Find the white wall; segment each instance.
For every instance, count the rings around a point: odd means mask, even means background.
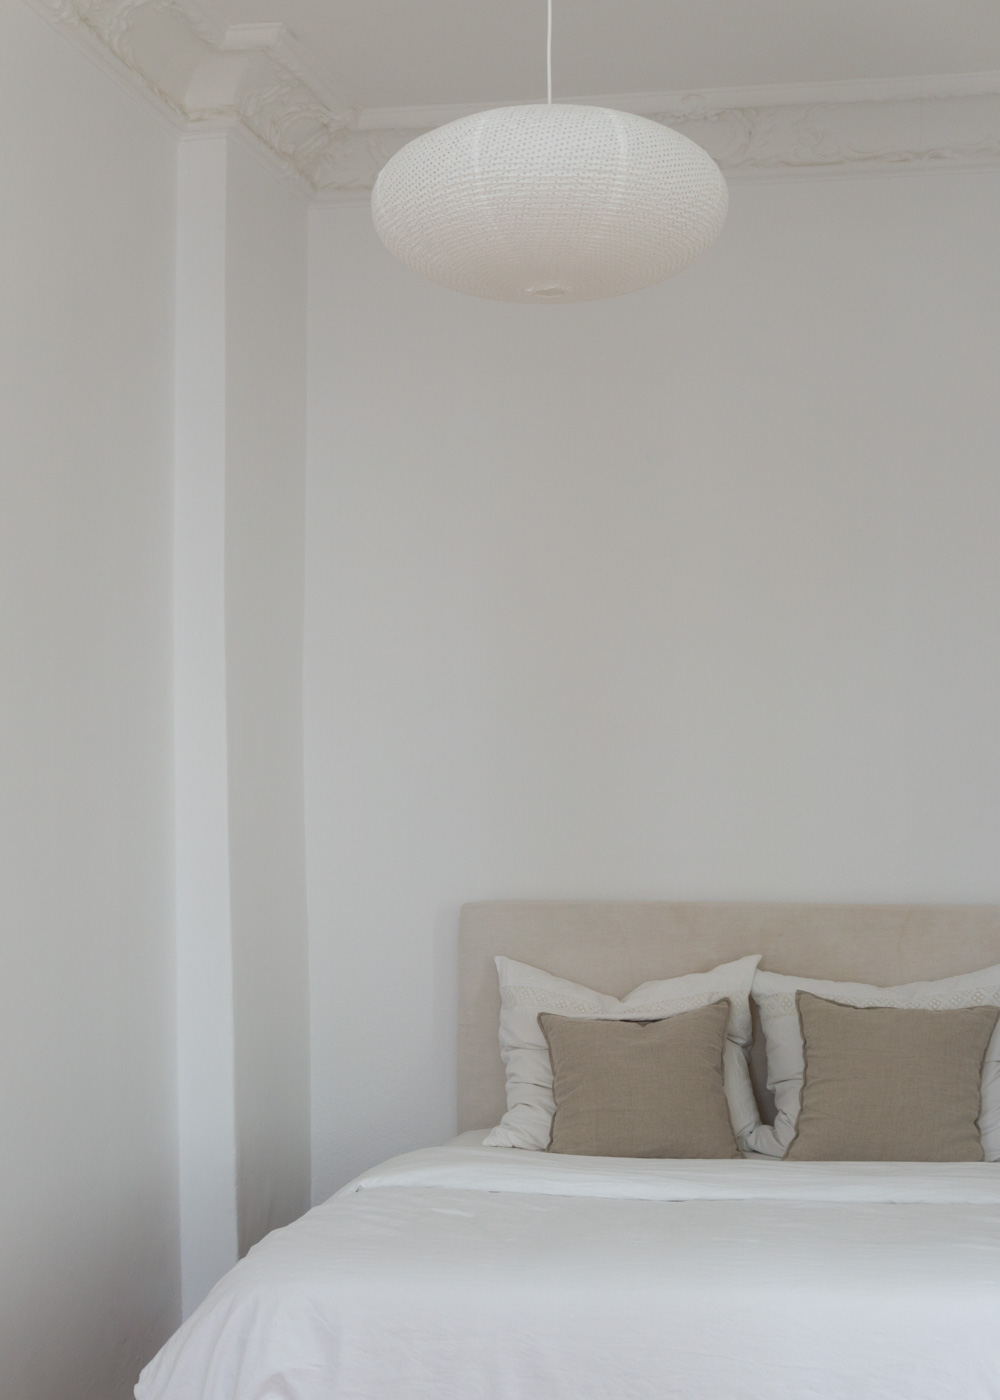
[[[0,654],[3,660],[0,795],[4,975],[0,982],[0,1085],[6,1149],[0,1154],[0,1392],[25,1400],[121,1400],[180,1318],[182,1290],[189,1309],[254,1240],[307,1208],[309,1196],[308,1010],[301,732],[305,404],[306,198],[233,133],[187,142],[143,100],[23,5],[4,9],[0,63],[4,251],[0,388],[5,470],[0,515]]]
[[[306,746],[313,1025],[314,1198],[385,1154],[440,1139],[453,1129],[455,921],[463,899],[526,896],[1000,900],[1000,713],[997,393],[1000,299],[995,256],[1000,190],[997,174],[956,174],[735,185],[724,237],[700,263],[663,287],[620,300],[566,308],[526,308],[469,300],[419,281],[380,249],[364,205],[316,209],[312,224],[311,439],[307,539]]]
[[[170,666],[174,134],[26,7],[12,2],[0,16],[0,238],[4,251],[0,274],[0,420],[4,442],[0,519],[0,827],[3,972],[0,981],[0,1259],[0,1392],[20,1400],[126,1400],[141,1364],[171,1331],[179,1315],[173,966]]]

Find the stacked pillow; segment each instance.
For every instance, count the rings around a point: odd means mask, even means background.
[[[975,973],[888,988],[757,972],[753,987],[766,1043],[769,1088],[775,1096],[776,1118],[773,1127],[760,1123],[745,1136],[751,1150],[774,1157],[856,1160],[1000,1160],[1000,964]]]
[[[717,1107],[720,1094],[729,1110],[730,1136],[724,1155],[732,1155],[732,1135],[739,1142],[760,1123],[746,1062],[752,1034],[749,995],[759,955],[718,966],[709,972],[644,983],[622,1001],[505,957],[496,958],[501,994],[500,1044],[507,1075],[507,1110],[501,1122],[485,1139],[486,1146],[547,1150],[553,1140],[553,1120],[556,1113],[552,1059],[540,1015],[550,1013],[549,1032],[560,1040],[560,1063],[567,1068],[566,1039],[554,1024],[554,1017],[579,1020],[592,1025],[602,1022],[633,1023],[666,1021],[725,1002],[729,1010],[717,1020],[718,1064],[689,1085],[689,1096],[701,1095]],[[642,1114],[646,1103],[629,1100],[629,1066],[618,1053],[619,1071],[613,1082],[600,1089],[606,1098],[618,1091],[623,1102],[618,1126],[626,1133],[633,1131],[624,1121]],[[683,1058],[660,1046],[663,1083],[671,1077],[670,1061],[678,1065]],[[703,1067],[708,1052],[697,1027],[683,1042],[691,1048],[696,1040]],[[634,1038],[648,1068],[651,1047],[644,1036]],[[697,1157],[700,1151],[676,1151],[668,1155]],[[569,1107],[560,1117],[563,1130],[568,1122]],[[629,1155],[625,1153],[602,1151],[587,1155]],[[672,1041],[675,1051],[681,1043],[680,1032]]]
[[[760,956],[750,956],[703,973],[645,983],[621,1001],[502,956],[496,959],[501,989],[501,1050],[507,1073],[507,1112],[485,1145],[600,1156],[723,1158],[748,1153],[795,1160],[1000,1161],[1000,965],[957,977],[890,988],[799,978],[756,970]],[[774,1126],[761,1123],[746,1066],[751,1036],[750,993],[759,1007],[777,1113]]]

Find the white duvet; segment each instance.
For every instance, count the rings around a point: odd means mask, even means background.
[[[819,1164],[758,1160],[685,1163],[561,1157],[479,1146],[481,1135],[467,1135],[447,1147],[408,1154],[372,1170],[289,1228],[272,1233],[230,1272],[142,1374],[138,1400],[1000,1400],[1000,1164]]]

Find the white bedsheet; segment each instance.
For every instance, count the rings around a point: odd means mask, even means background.
[[[558,1157],[478,1146],[469,1134],[448,1147],[409,1154],[368,1172],[300,1221],[264,1240],[227,1276],[143,1373],[138,1400],[1000,1400],[1000,1164],[793,1164],[761,1160],[681,1163]]]

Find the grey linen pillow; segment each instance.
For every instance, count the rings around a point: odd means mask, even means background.
[[[724,1088],[723,1057],[731,1003],[725,999],[708,1006],[655,1021],[586,1020],[542,1012],[537,1019],[548,1044],[552,1064],[555,1107],[549,1151],[564,1154],[656,1158],[739,1158]]]
[[[906,1161],[983,1161],[984,1153],[977,1121],[981,1112],[981,1081],[985,1056],[1000,1010],[989,1006],[950,1010],[846,1006],[799,990],[796,997],[804,1048],[805,1072],[796,1134],[786,1152],[786,1160]]]

